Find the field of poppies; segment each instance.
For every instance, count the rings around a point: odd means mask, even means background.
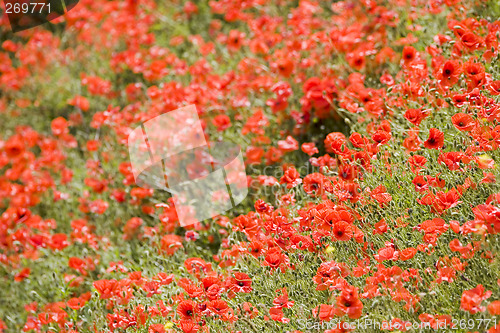
[[[193,332],[270,333],[279,332],[500,332],[500,189],[498,185],[500,154],[500,7],[499,1],[441,0],[213,0],[207,1],[81,0],[75,8],[51,23],[13,34],[5,14],[0,22],[0,332],[139,332],[144,333]],[[166,192],[136,186],[126,142],[131,131],[145,121],[187,105],[195,105],[208,140],[237,143],[242,148],[250,193],[241,204],[221,216],[182,227],[176,210],[176,197]]]

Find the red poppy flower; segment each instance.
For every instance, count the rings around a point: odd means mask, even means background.
[[[68,307],[74,310],[78,310],[82,308],[85,304],[86,303],[85,300],[78,298],[71,298],[71,299],[67,301],[67,303]]]
[[[263,254],[264,252],[264,246],[261,242],[257,241],[250,242],[248,252],[253,256],[257,258]]]
[[[387,222],[386,223],[385,218],[374,224],[374,229],[373,233],[376,234],[381,234],[386,233],[389,229]]]
[[[403,145],[407,150],[411,152],[419,150],[422,143],[418,135],[418,128],[413,128],[408,131],[409,136],[404,140]]]
[[[70,245],[68,241],[67,240],[67,236],[66,234],[58,233],[60,234],[56,234],[52,235],[50,243],[48,244],[50,248],[51,248],[55,250],[61,250],[65,248]]]
[[[409,163],[413,172],[417,174],[420,169],[424,168],[427,161],[427,160],[424,156],[418,155],[412,155],[408,160]]]
[[[14,158],[20,155],[24,151],[25,147],[25,145],[23,141],[20,136],[16,135],[14,135],[6,142],[4,148],[6,153],[9,158]]]
[[[159,324],[151,324],[148,329],[148,333],[166,333],[166,330],[165,325]]]
[[[161,249],[165,254],[169,255],[173,255],[179,248],[183,247],[182,244],[182,239],[179,235],[169,234],[162,237],[161,242]]]
[[[126,240],[130,240],[139,227],[143,224],[143,220],[142,219],[137,217],[133,217],[128,221],[127,222],[123,229],[124,234],[123,237]]]
[[[464,154],[460,152],[446,152],[441,154],[440,154],[438,158],[438,162],[441,163],[445,164],[449,169],[450,170],[458,170],[460,167],[460,161],[462,161],[464,157]]]
[[[184,266],[190,274],[194,274],[198,279],[201,275],[202,274],[206,274],[212,272],[212,267],[211,263],[206,263],[203,259],[195,257],[191,257],[193,258],[189,258],[184,262]]]
[[[232,51],[238,51],[241,47],[243,44],[245,36],[245,33],[241,32],[237,30],[231,30],[227,39],[227,48]]]
[[[472,314],[485,311],[485,307],[481,305],[482,301],[490,297],[492,293],[491,291],[485,291],[483,285],[479,285],[474,288],[469,290],[465,290],[462,295],[461,300],[461,304],[460,308]]]
[[[285,318],[284,315],[282,308],[276,307],[271,307],[269,311],[271,319],[279,322],[286,323],[290,322],[290,320],[289,318]]]
[[[440,72],[438,73],[437,78],[441,86],[446,87],[450,87],[457,83],[462,70],[460,63],[458,61],[448,60],[443,66]]]
[[[237,292],[248,293],[252,291],[252,281],[250,277],[246,274],[245,273],[235,272],[233,277],[229,278],[228,283],[228,288],[234,292]]]
[[[184,5],[183,9],[184,13],[185,13],[189,16],[191,16],[193,14],[198,13],[198,7],[193,2],[189,1],[187,1]]]
[[[400,253],[400,260],[407,261],[405,260],[409,260],[413,258],[417,252],[418,251],[414,248],[409,248],[402,250]]]
[[[68,124],[67,120],[62,117],[58,117],[51,122],[51,129],[53,134],[57,136],[64,135],[62,134],[66,134],[69,132],[68,128]]]
[[[336,152],[334,153],[338,154],[346,151],[347,147],[345,144],[346,144],[346,138],[344,134],[339,132],[331,132],[333,133],[329,133],[324,141],[324,145],[327,152],[332,153]],[[345,147],[344,149],[340,149],[343,144]]]
[[[352,319],[356,319],[361,317],[363,308],[363,303],[359,299],[357,288],[350,286],[342,290],[341,295],[337,297],[337,308],[336,312],[342,314],[346,314]]]
[[[246,151],[246,162],[249,164],[257,164],[261,163],[262,158],[264,155],[264,150],[260,147],[249,146]]]
[[[399,253],[395,248],[394,244],[390,243],[391,242],[386,242],[385,247],[380,249],[379,249],[378,253],[373,256],[376,260],[380,263],[387,260],[397,260],[399,255]]]
[[[30,275],[31,271],[31,269],[29,268],[25,268],[20,271],[20,272],[15,275],[14,280],[17,282],[23,281],[25,279]]]
[[[412,182],[414,184],[416,193],[417,192],[425,192],[429,187],[428,181],[427,181],[426,177],[419,175],[414,178]]]
[[[488,87],[489,90],[492,95],[500,95],[500,80],[496,80],[491,82]]]
[[[311,195],[315,195],[316,196],[324,194],[325,191],[331,191],[332,188],[330,180],[325,176],[319,173],[313,173],[306,176],[303,180],[303,187],[305,192]]]
[[[253,213],[248,215],[241,215],[235,218],[234,221],[235,226],[241,231],[245,233],[248,237],[252,238],[259,232],[260,228],[260,226],[258,220],[254,217]]]
[[[288,58],[282,58],[278,60],[277,61],[274,65],[280,74],[281,75],[285,77],[289,77],[292,73],[294,68],[294,61]]]
[[[208,307],[208,308],[212,313],[216,315],[223,316],[231,310],[226,301],[220,300],[214,300],[209,302]]]
[[[470,81],[470,89],[477,87],[481,84],[484,84],[485,78],[485,69],[483,65],[481,63],[475,62],[471,59],[471,60],[467,62],[464,66],[464,73],[466,74]]]
[[[358,172],[357,167],[349,164],[344,164],[338,167],[338,174],[340,178],[341,178],[345,181],[352,181],[358,177]],[[360,160],[364,161],[364,158]]]
[[[101,300],[102,299],[108,299],[112,297],[117,289],[118,289],[118,284],[117,280],[113,279],[111,280],[98,280],[93,283],[93,285],[96,289],[100,295]]]
[[[490,303],[487,308],[489,313],[492,315],[500,315],[500,301],[497,300]]]
[[[391,201],[392,200],[392,196],[388,193],[385,187],[386,186],[380,185],[372,191],[370,195],[374,199],[382,205],[387,203]]]
[[[76,270],[81,274],[84,275],[88,275],[87,269],[89,268],[87,265],[89,261],[86,261],[80,258],[76,257],[70,257],[68,261],[68,266]]]
[[[275,147],[270,147],[266,153],[265,154],[266,161],[267,165],[269,165],[280,162],[283,155],[283,152],[279,149]]]
[[[319,153],[319,151],[317,147],[316,148],[315,143],[311,142],[312,143],[303,143],[301,147],[301,150],[305,153],[310,156],[312,156],[315,154]]]
[[[427,234],[443,234],[448,228],[448,226],[443,219],[439,218],[433,218],[435,219],[425,221],[420,224],[417,229],[421,230],[422,231]]]
[[[289,300],[287,289],[285,286],[283,289],[279,289],[276,291],[277,295],[274,299],[273,301],[273,305],[280,308],[291,308],[295,303],[295,301],[291,300]],[[281,295],[278,294],[282,293],[281,294]]]
[[[470,115],[462,113],[458,113],[451,117],[453,125],[459,130],[462,131],[469,131],[473,129],[476,125],[475,121]]]
[[[258,312],[257,308],[253,306],[250,302],[244,302],[242,305],[242,309],[243,309],[245,316],[246,316],[251,319],[252,319],[257,316],[259,312]]]
[[[349,138],[349,141],[357,148],[362,148],[366,146],[369,142],[367,139],[360,134],[356,132],[353,132]]]
[[[378,144],[384,144],[388,142],[391,138],[392,137],[391,133],[383,130],[377,130],[372,136],[372,140]]]
[[[202,296],[204,292],[204,290],[190,280],[185,278],[179,280],[177,284],[187,293],[189,297],[194,298],[196,298]]]
[[[421,107],[418,109],[409,109],[405,112],[404,117],[411,123],[416,126],[419,126],[422,120],[428,115],[426,111],[422,111]]]
[[[269,249],[266,254],[264,262],[262,262],[262,266],[268,266],[273,270],[280,269],[283,274],[289,266],[289,260],[288,256],[282,252],[281,248],[277,247],[276,247]]]
[[[340,222],[345,222],[349,225],[353,223],[353,218],[352,214],[345,209],[340,206],[335,208],[327,207],[322,208],[321,209],[319,205],[317,210],[314,216],[314,220],[319,229],[324,231],[331,232],[333,227],[334,227],[335,223]]]
[[[158,281],[162,286],[170,284],[173,280],[174,276],[174,274],[169,274],[162,272],[161,272],[152,278]]]
[[[443,147],[444,141],[444,133],[435,128],[431,128],[430,130],[428,139],[424,142],[424,146],[429,149],[439,149]]]
[[[200,331],[201,327],[195,322],[191,320],[181,320],[180,323],[180,327],[184,333],[195,333]]]
[[[197,304],[193,301],[189,300],[185,300],[181,302],[180,302],[178,306],[176,311],[179,316],[181,316],[181,319],[186,320],[193,320],[199,312]]]
[[[322,321],[327,322],[331,321],[334,318],[335,314],[335,307],[331,305],[325,304],[321,304],[313,310],[313,315]]]
[[[87,98],[86,98],[82,96],[78,95],[68,102],[68,104],[76,107],[81,110],[85,112],[89,110],[90,104]]]
[[[455,189],[451,189],[450,191],[444,192],[441,191],[436,194],[436,199],[439,206],[441,210],[446,210],[454,207],[460,203],[462,202],[460,200],[459,202],[460,195]]]
[[[356,70],[361,70],[365,67],[366,61],[364,54],[361,52],[351,52],[347,54],[346,59],[351,67]]]
[[[243,135],[247,135],[248,133],[252,133],[260,135],[264,135],[264,130],[269,124],[269,122],[262,109],[257,109],[259,110],[254,111],[252,115],[252,116],[249,117],[247,121],[244,125],[241,132]]]
[[[485,46],[484,41],[482,38],[469,31],[467,31],[460,36],[460,40],[461,42],[467,49],[472,50],[476,50],[484,47]]]
[[[344,221],[337,221],[333,226],[332,231],[332,235],[335,240],[342,241],[347,241],[351,239],[353,235],[353,231],[351,225]]]
[[[292,188],[301,183],[302,183],[302,178],[301,180],[300,175],[298,172],[294,167],[291,167],[286,170],[284,175],[279,179],[282,184],[285,183],[287,184],[287,188]]]
[[[417,58],[418,54],[415,48],[411,46],[405,46],[402,53],[403,62],[408,63],[412,61]]]
[[[327,261],[329,262],[324,262],[318,267],[316,275],[313,277],[313,281],[317,284],[316,290],[326,290],[329,285],[336,285],[339,279],[339,278],[343,278],[349,275],[350,271],[347,265],[333,261]]]
[[[222,115],[217,115],[212,121],[213,125],[217,128],[217,131],[223,131],[231,127],[231,122],[230,118],[226,115],[224,114],[220,114]]]

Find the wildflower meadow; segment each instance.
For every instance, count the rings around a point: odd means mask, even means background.
[[[171,333],[441,332],[500,333],[500,186],[500,3],[496,0],[168,0],[79,0],[46,23],[16,32],[6,13],[8,0],[1,3],[0,36],[0,333],[21,332],[103,333],[108,332]],[[181,115],[155,131],[186,151],[201,144],[237,147],[223,166],[209,174],[199,166],[214,164],[207,154],[196,152],[176,172],[199,182],[213,174],[218,189],[198,196],[206,205],[195,206],[193,197],[139,183],[129,139],[136,132],[142,140],[136,151],[158,158],[156,147],[168,142],[140,136],[154,120],[173,115],[176,110],[192,110],[193,122]],[[163,165],[171,165],[174,155],[163,155]],[[203,219],[188,218],[197,208]],[[227,182],[239,180],[238,188]]]

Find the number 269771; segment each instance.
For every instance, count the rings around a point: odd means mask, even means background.
[[[16,3],[12,3],[6,2],[5,5],[6,10],[6,14],[32,13],[40,13],[44,12],[49,13],[51,12],[50,7],[50,3],[42,3],[44,2],[38,3]]]

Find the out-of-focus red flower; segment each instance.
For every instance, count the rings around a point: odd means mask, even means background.
[[[282,140],[278,141],[278,148],[285,153],[288,152],[294,151],[299,149],[299,147],[298,143],[293,137],[289,136],[287,136],[286,140]]]
[[[240,49],[244,42],[246,34],[237,30],[231,30],[227,38],[227,48],[231,51],[237,51]]]
[[[113,279],[109,280],[98,280],[93,283],[93,285],[96,289],[100,295],[101,300],[102,299],[108,299],[114,296],[115,291],[118,289],[118,284],[117,280]]]
[[[180,236],[172,234],[168,234],[168,235],[163,236],[161,240],[161,248],[162,252],[168,255],[173,255],[178,249],[183,247],[182,243],[182,239]]]
[[[15,275],[14,279],[16,282],[20,282],[27,278],[30,274],[31,273],[31,269],[27,267],[28,268],[23,268],[20,272]]]
[[[461,304],[460,308],[472,314],[485,311],[487,309],[481,305],[482,302],[491,296],[492,292],[490,291],[485,291],[483,285],[478,285],[474,288],[469,290],[465,290],[462,295],[461,300]]]
[[[312,156],[315,154],[319,153],[319,151],[317,147],[316,148],[315,143],[311,142],[312,143],[303,143],[301,147],[302,151],[307,154],[307,155]]]
[[[68,124],[67,120],[62,117],[58,117],[51,122],[51,125],[52,133],[57,136],[58,136],[69,133],[68,132]]]
[[[76,107],[85,112],[89,110],[90,104],[90,103],[87,98],[86,98],[82,96],[78,95],[76,96],[68,102],[68,104]]]
[[[226,115],[224,114],[220,114],[222,115],[217,115],[212,121],[213,125],[216,126],[216,127],[218,131],[223,131],[227,129],[231,126],[231,122],[230,118]]]
[[[487,308],[489,313],[492,315],[500,315],[500,301],[497,300],[490,303]]]

